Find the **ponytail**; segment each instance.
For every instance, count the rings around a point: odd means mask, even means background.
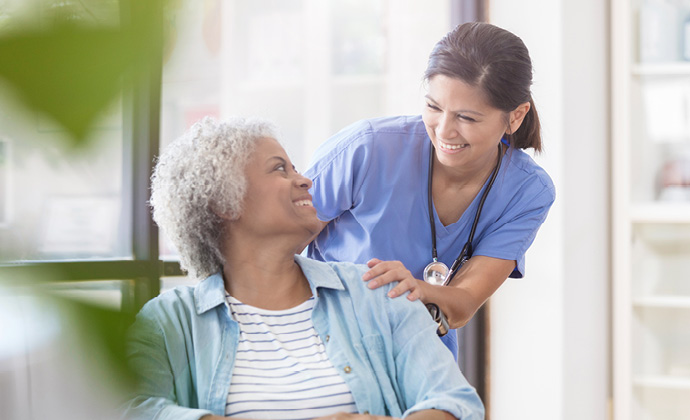
[[[532,98],[529,99],[530,107],[522,122],[522,123],[516,132],[508,135],[508,139],[513,147],[521,149],[533,148],[538,153],[542,151],[541,128],[538,114]]]

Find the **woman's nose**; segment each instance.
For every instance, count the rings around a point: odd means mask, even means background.
[[[454,124],[454,115],[449,115],[444,113],[439,119],[436,131],[436,135],[442,139],[452,139],[457,136],[457,131]]]
[[[310,189],[313,183],[311,179],[302,175],[303,174],[297,174],[295,181],[296,184],[299,188]]]

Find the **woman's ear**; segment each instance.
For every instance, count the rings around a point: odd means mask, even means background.
[[[222,209],[222,207],[214,203],[210,205],[210,209],[218,218],[222,219],[226,222],[231,222],[237,220],[240,216],[232,212]]]
[[[526,115],[530,109],[530,104],[528,101],[517,106],[514,110],[509,113],[509,121],[507,134],[511,134],[517,131],[521,125]]]

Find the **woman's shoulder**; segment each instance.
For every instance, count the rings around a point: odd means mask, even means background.
[[[360,120],[345,127],[332,136],[319,146],[315,152],[313,162],[321,161],[350,150],[361,148],[372,148],[384,146],[391,140],[397,142],[406,137],[425,139],[426,131],[421,116],[391,116]]]
[[[182,317],[189,318],[192,314],[196,313],[195,297],[195,293],[197,286],[177,286],[163,292],[146,303],[141,310],[138,316],[140,317],[165,319],[171,317],[178,318]]]
[[[373,291],[374,295],[382,293],[384,297],[387,292],[385,286],[375,290],[368,289],[366,282],[362,278],[363,274],[370,269],[364,264],[359,264],[350,262],[322,261],[316,260],[299,255],[294,257],[302,269],[311,285],[317,288],[322,287],[343,291],[349,294],[354,298],[358,298],[362,295],[367,298],[371,297]]]
[[[365,119],[355,122],[347,126],[334,135],[335,138],[364,136],[369,135],[380,135],[393,134],[397,135],[404,134],[426,134],[426,130],[421,115],[401,115],[397,116],[388,116]]]
[[[390,134],[397,135],[426,135],[426,130],[421,115],[404,115],[402,116],[384,117],[374,118],[367,120],[373,132],[380,135]]]
[[[427,322],[430,318],[423,304],[420,300],[409,301],[406,294],[394,298],[388,297],[388,292],[396,286],[397,282],[389,283],[374,289],[370,289],[367,282],[362,279],[362,275],[370,269],[365,265],[342,262],[326,262],[336,271],[343,282],[349,299],[356,304],[355,308],[361,308],[358,318],[362,322],[368,322],[372,325],[380,325],[373,319],[388,319],[392,322],[396,322],[403,318],[410,320],[416,320],[422,323]],[[405,328],[414,328],[411,324]]]
[[[539,165],[529,154],[522,150],[518,149],[508,151],[509,157],[508,176],[522,184],[529,185],[538,186],[549,191],[554,191],[554,184],[551,178],[544,168]]]
[[[367,302],[367,307],[375,311],[382,311],[387,312],[391,310],[403,310],[404,307],[413,303],[404,297],[393,298],[389,298],[387,294],[398,283],[389,283],[375,289],[370,289],[367,282],[362,279],[363,274],[370,269],[365,265],[346,262],[325,262],[335,271],[342,282],[350,297],[356,302]]]

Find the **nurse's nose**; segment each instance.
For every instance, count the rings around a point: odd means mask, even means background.
[[[455,116],[448,113],[443,113],[439,118],[438,124],[436,130],[436,136],[442,139],[454,139],[457,135],[457,130],[455,126]]]

